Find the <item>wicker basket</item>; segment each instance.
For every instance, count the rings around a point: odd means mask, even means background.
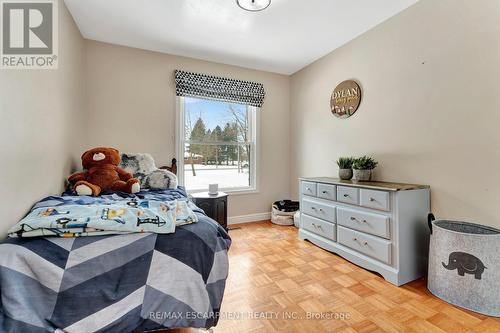
[[[480,313],[492,316],[500,317],[500,230],[485,226],[466,222],[442,220],[434,220],[434,216],[429,214],[429,225],[431,233],[429,256],[428,289],[436,296],[452,304]]]
[[[277,201],[273,203],[272,208],[271,218],[271,222],[275,224],[289,226],[294,225],[294,215],[298,209],[298,202],[293,201],[289,200],[280,200],[282,201]]]

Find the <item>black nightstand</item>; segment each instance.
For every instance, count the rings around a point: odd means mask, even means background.
[[[228,230],[227,225],[227,203],[228,193],[220,192],[216,195],[209,195],[208,192],[201,192],[192,194],[193,199],[195,203],[199,208],[203,209],[206,215],[218,222],[225,230]]]

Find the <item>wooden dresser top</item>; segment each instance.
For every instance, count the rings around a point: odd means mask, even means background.
[[[409,184],[388,182],[370,181],[366,182],[362,181],[350,180],[341,180],[337,178],[325,177],[299,177],[300,180],[315,182],[330,184],[363,188],[379,190],[394,191],[412,190],[421,189],[427,189],[431,187],[429,185]]]

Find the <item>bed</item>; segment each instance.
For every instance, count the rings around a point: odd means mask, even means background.
[[[159,234],[146,232],[125,234],[82,237],[54,237],[8,238],[0,244],[0,332],[139,332],[170,328],[192,327],[197,328],[211,328],[217,324],[228,271],[227,254],[231,241],[225,230],[190,202],[198,219],[196,223],[176,226],[175,233]],[[176,189],[158,190],[144,190],[136,194],[112,193],[101,196],[107,200],[146,200],[166,202],[172,200],[188,200],[186,192],[181,186]],[[58,197],[53,196],[41,200],[35,207],[51,206],[59,210],[69,203],[80,201],[83,206],[90,204],[68,192]]]

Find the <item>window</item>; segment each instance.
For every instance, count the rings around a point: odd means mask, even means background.
[[[179,179],[189,192],[206,191],[209,184],[218,183],[220,190],[228,192],[243,192],[256,190],[256,160],[257,118],[258,114],[256,107],[235,103],[191,97],[179,97],[178,116],[177,155],[185,158],[179,159]]]

